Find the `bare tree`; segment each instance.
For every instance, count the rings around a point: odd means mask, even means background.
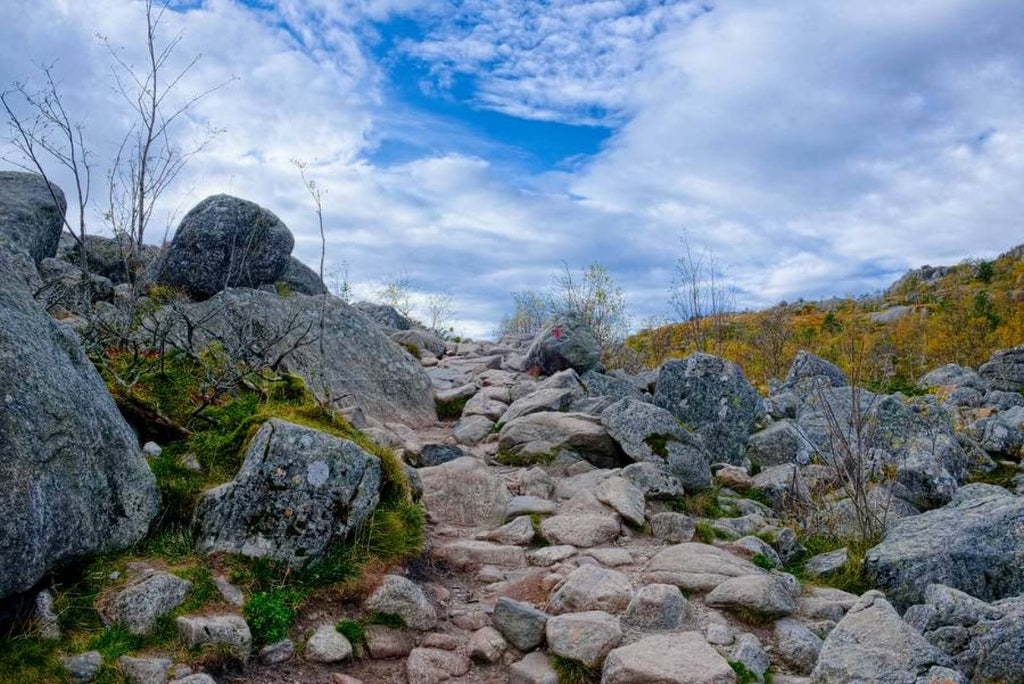
[[[708,247],[696,254],[691,247],[688,236],[684,233],[682,240],[682,253],[676,260],[674,280],[669,289],[671,305],[679,321],[685,325],[689,344],[696,350],[705,352],[721,350],[728,322],[728,315],[734,304],[734,291],[722,282],[721,268],[713,252]]]
[[[617,286],[605,267],[598,263],[591,264],[577,277],[564,261],[562,270],[555,275],[551,293],[553,308],[556,312],[572,312],[579,316],[592,331],[600,344],[602,351],[606,351],[625,337],[628,327],[625,299],[622,290]]]
[[[551,303],[547,297],[533,290],[512,291],[511,295],[514,305],[513,313],[504,316],[498,326],[497,337],[508,335],[526,335],[536,333],[542,326],[545,320],[551,313]]]
[[[85,123],[73,118],[68,112],[54,74],[54,63],[38,66],[43,78],[43,86],[34,90],[23,82],[15,82],[10,89],[0,93],[0,102],[5,110],[10,128],[9,142],[15,154],[2,156],[3,160],[27,171],[37,173],[43,178],[56,205],[60,205],[56,188],[47,173],[47,165],[52,162],[63,167],[71,174],[75,189],[74,198],[77,205],[77,226],[72,228],[66,213],[63,217],[64,227],[79,245],[82,268],[87,270],[86,237],[86,212],[91,190],[92,155],[85,142]],[[28,111],[20,114],[16,99],[21,99]]]
[[[765,381],[769,378],[781,378],[786,370],[786,366],[789,356],[788,351],[793,335],[791,316],[787,307],[783,304],[779,304],[759,315],[757,320],[753,338],[754,347],[761,355],[766,376]]]
[[[346,303],[351,303],[353,298],[352,289],[349,280],[349,265],[347,261],[342,261],[335,264],[331,269],[329,273],[329,289],[337,298]]]
[[[443,293],[436,293],[428,296],[426,302],[426,306],[428,317],[428,325],[429,329],[441,333],[450,332],[450,324],[454,314],[453,299],[450,293],[445,292]]]
[[[405,273],[387,276],[382,286],[376,294],[378,302],[392,307],[405,317],[410,318],[413,306],[411,282]]]
[[[174,126],[203,98],[226,85],[232,78],[197,93],[179,96],[180,85],[201,59],[201,54],[194,55],[180,70],[172,67],[171,61],[182,38],[181,33],[166,41],[160,39],[160,28],[170,1],[145,0],[146,46],[144,66],[136,67],[126,58],[123,50],[113,46],[108,39],[102,38],[113,60],[113,73],[116,90],[133,111],[135,122],[122,141],[108,175],[109,187],[107,219],[116,234],[128,235],[130,248],[137,254],[141,250],[154,208],[161,195],[174,181],[190,160],[207,146],[221,131],[212,129],[189,149],[181,150],[172,137]]]

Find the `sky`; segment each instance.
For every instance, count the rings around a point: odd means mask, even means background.
[[[684,234],[694,250],[712,250],[740,308],[879,290],[909,268],[996,256],[1024,239],[1024,15],[1019,0],[865,0],[839,3],[816,0],[543,0],[174,0],[160,28],[162,42],[180,36],[170,66],[202,56],[176,90],[180,98],[226,83],[194,106],[171,133],[184,150],[211,130],[222,131],[161,199],[149,237],[171,236],[181,216],[206,195],[224,192],[255,201],[280,216],[296,236],[295,256],[314,266],[321,250],[313,207],[292,160],[299,159],[324,193],[328,273],[345,264],[356,296],[371,298],[387,278],[406,278],[422,301],[431,294],[451,294],[458,333],[487,338],[511,305],[512,290],[547,288],[555,270],[601,262],[623,289],[635,327],[670,313],[667,291]],[[145,26],[140,1],[126,0],[0,0],[0,89],[15,81],[38,82],[37,65],[52,63],[69,110],[83,123],[95,166],[89,230],[103,234],[103,178],[131,118],[112,86],[110,44],[132,63],[141,59]]]

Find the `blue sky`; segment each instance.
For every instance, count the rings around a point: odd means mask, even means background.
[[[683,232],[695,246],[713,249],[742,307],[874,290],[913,266],[992,256],[1024,240],[1024,16],[1017,0],[924,0],[824,3],[813,1],[499,0],[193,0],[174,4],[165,35],[183,35],[178,56],[204,55],[184,86],[194,91],[235,76],[231,84],[202,101],[176,134],[185,145],[209,125],[225,131],[169,192],[159,217],[169,234],[188,207],[206,195],[226,191],[258,202],[279,214],[297,235],[297,256],[312,264],[319,258],[314,218],[291,159],[303,159],[326,192],[329,264],[345,263],[357,293],[369,297],[387,276],[406,275],[421,297],[449,291],[462,332],[485,336],[511,304],[510,290],[546,287],[562,260],[574,268],[600,260],[624,288],[635,322],[668,313],[667,289]],[[20,19],[0,25],[2,83],[33,76],[33,61],[57,60],[65,94],[85,122],[101,178],[127,120],[110,89],[109,62],[97,33],[137,55],[141,6],[130,0],[0,0],[0,12]],[[105,231],[98,202],[89,220],[96,233]]]

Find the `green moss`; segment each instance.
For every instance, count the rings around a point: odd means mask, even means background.
[[[668,458],[668,453],[667,446],[669,439],[669,435],[659,434],[653,434],[644,438],[644,442],[652,451],[656,455],[662,458]]]
[[[776,563],[768,556],[766,554],[758,553],[753,556],[752,559],[753,564],[760,568],[767,570],[771,570],[776,567]]]
[[[534,537],[531,543],[531,546],[538,548],[549,546],[550,542],[544,535],[541,528],[541,524],[543,517],[541,514],[533,512],[529,514],[529,515],[534,533]]]
[[[968,476],[968,482],[973,483],[983,483],[997,485],[1008,489],[1013,490],[1014,486],[1013,479],[1021,472],[1016,466],[999,463],[996,468],[988,472],[975,472]]]
[[[399,629],[404,627],[405,623],[402,617],[396,614],[378,611],[371,611],[366,615],[365,623],[371,625],[378,625],[394,629]]]
[[[550,662],[558,677],[558,684],[599,684],[601,677],[601,670],[597,667],[590,667],[579,661],[556,655],[550,655]]]
[[[446,400],[436,399],[435,401],[438,417],[443,420],[459,419],[470,397],[463,397],[450,400]]]
[[[742,663],[738,661],[729,661],[729,664],[735,673],[737,678],[737,684],[754,684],[759,682],[759,678],[755,673],[751,671]]]
[[[527,467],[537,465],[548,465],[552,463],[558,455],[554,452],[540,454],[531,454],[519,453],[505,449],[500,449],[495,457],[495,461],[500,464],[513,467]]]
[[[362,624],[354,620],[346,619],[337,623],[335,627],[338,632],[344,636],[354,647],[358,644],[365,644],[365,633]]]

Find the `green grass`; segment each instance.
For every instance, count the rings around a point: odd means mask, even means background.
[[[694,517],[714,519],[729,517],[736,517],[738,511],[734,506],[724,505],[719,501],[720,485],[716,484],[707,490],[677,498],[669,501],[669,505],[673,511],[687,514]]]
[[[1021,470],[1014,466],[998,463],[996,468],[988,472],[975,472],[968,476],[968,482],[973,483],[980,483],[991,484],[1003,487],[1012,491],[1014,487],[1013,478],[1019,474]]]
[[[463,410],[469,399],[469,397],[456,398],[458,399],[448,400],[435,399],[435,401],[438,417],[443,420],[457,419],[461,417]]]
[[[541,524],[543,517],[540,513],[533,512],[529,514],[529,515],[534,533],[534,537],[530,545],[535,548],[539,548],[549,546],[550,542],[544,535],[541,528]]]
[[[667,458],[669,454],[668,453],[667,446],[669,439],[669,435],[659,434],[647,435],[643,440],[653,453],[663,458]]]
[[[347,638],[354,648],[364,646],[366,642],[365,632],[361,623],[357,621],[349,619],[345,619],[337,623],[335,627],[337,631]]]
[[[372,625],[378,625],[394,629],[399,629],[405,627],[405,623],[403,618],[396,614],[378,611],[371,611],[366,615],[365,624]]]
[[[830,535],[815,534],[799,540],[807,551],[797,559],[783,566],[783,570],[792,574],[803,582],[811,584],[836,588],[858,595],[872,588],[866,580],[863,569],[864,558],[868,550],[877,544],[879,540],[843,540]],[[823,577],[809,578],[806,573],[805,568],[807,561],[814,556],[836,550],[845,546],[848,550],[848,561],[839,571]]]
[[[759,678],[755,673],[751,671],[742,663],[738,661],[729,661],[730,666],[736,674],[736,678],[737,684],[754,684],[759,682]]]
[[[590,667],[579,661],[556,655],[550,655],[550,662],[558,677],[558,684],[599,684],[601,677],[601,669],[597,667]]]
[[[498,451],[495,457],[495,461],[500,464],[513,467],[527,467],[537,465],[548,465],[552,463],[558,455],[554,452],[540,454],[524,454],[504,449]]]
[[[767,570],[771,570],[776,567],[776,563],[768,556],[766,554],[758,553],[753,556],[751,560],[755,566]]]

